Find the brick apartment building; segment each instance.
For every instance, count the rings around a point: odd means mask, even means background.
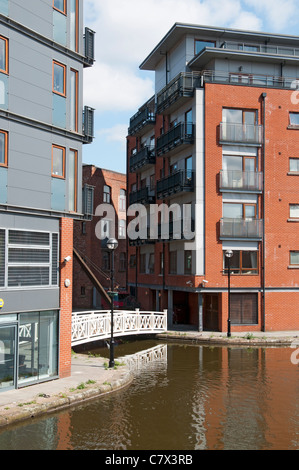
[[[69,375],[71,367],[71,328],[73,256],[73,220],[85,220],[87,192],[82,192],[82,145],[93,141],[93,109],[83,106],[83,70],[94,63],[94,33],[86,27],[83,31],[83,2],[76,0],[36,0],[32,2],[17,0],[1,0],[0,7],[0,300],[0,391],[26,386],[35,383]]]
[[[147,225],[152,230],[148,215],[153,204],[179,207],[183,223],[175,232],[173,212],[169,210],[168,217],[158,215],[158,237],[154,239],[147,233],[129,242],[128,257],[129,261],[128,284],[144,308],[168,309],[168,324],[194,324],[199,330],[226,331],[228,316],[228,261],[225,255],[227,251],[234,251],[230,262],[231,282],[230,311],[233,331],[299,330],[299,94],[296,81],[299,77],[299,37],[180,24],[175,24],[143,62],[139,68],[155,72],[155,95],[141,107],[131,119],[127,138],[128,146],[127,162],[129,202],[143,205],[147,210]],[[194,230],[193,238],[185,235],[183,228],[187,221]],[[165,236],[163,225],[170,232]],[[189,207],[190,213],[184,212],[184,207]]]
[[[94,209],[95,215],[91,221],[74,221],[74,247],[78,255],[74,260],[74,273],[73,308],[77,310],[100,309],[105,309],[109,307],[109,301],[104,293],[110,290],[110,277],[111,271],[110,254],[106,247],[107,238],[114,236],[118,241],[118,246],[114,254],[114,265],[115,291],[119,293],[118,298],[114,299],[114,306],[121,306],[127,291],[127,251],[126,228],[126,175],[116,172],[99,168],[93,165],[83,165],[83,184],[93,188],[94,198]]]

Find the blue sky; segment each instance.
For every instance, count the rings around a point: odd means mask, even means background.
[[[85,25],[96,31],[96,61],[94,66],[84,71],[84,105],[95,107],[95,139],[93,144],[83,146],[83,162],[120,172],[126,173],[126,137],[130,118],[154,93],[154,73],[139,71],[139,66],[160,40],[176,22],[196,24],[295,35],[299,35],[299,0],[188,0],[184,2],[180,0],[84,0]]]

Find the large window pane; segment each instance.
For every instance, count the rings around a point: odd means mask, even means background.
[[[299,251],[294,251],[290,253],[290,264],[293,265],[298,265],[299,267]]]
[[[15,369],[16,359],[15,354],[16,332],[16,326],[5,326],[0,328],[0,391],[4,391],[4,390],[9,388],[13,388],[15,384]]]
[[[78,72],[74,70],[70,70],[70,128],[71,130],[76,132],[78,129]]]
[[[21,360],[19,366],[19,385],[24,385],[58,375],[58,313],[55,311],[49,311],[45,312],[33,312],[20,315],[19,340],[19,353]]]
[[[78,51],[78,0],[71,0],[70,3],[70,48],[75,51]]]
[[[299,218],[299,204],[291,204],[290,207],[290,217],[293,218]]]
[[[7,136],[6,132],[4,132],[0,131],[0,165],[6,165],[7,163]]]
[[[215,43],[213,42],[197,40],[195,40],[195,54],[197,54],[207,47],[215,47]]]
[[[299,126],[299,113],[290,113],[290,125]]]
[[[7,73],[7,62],[8,64],[7,55],[7,39],[4,38],[0,36],[0,71],[3,72]]]
[[[226,203],[224,203],[223,206],[223,217],[226,218],[242,218],[243,216],[243,208],[242,204]]]
[[[242,123],[242,117],[243,115],[242,110],[234,109],[223,109],[223,122],[230,123]]]
[[[60,11],[61,12],[66,13],[66,0],[54,0],[53,4],[54,8]]]
[[[295,172],[299,172],[299,158],[290,158],[290,168],[289,168],[292,173],[292,171]]]
[[[53,92],[60,94],[64,96],[65,96],[65,66],[57,62],[53,61]]]
[[[73,150],[70,150],[69,155],[69,211],[74,212],[76,211],[77,206],[76,202],[77,192],[77,151]]]
[[[52,156],[52,176],[64,178],[65,176],[65,149],[62,147],[60,147],[53,145]]]

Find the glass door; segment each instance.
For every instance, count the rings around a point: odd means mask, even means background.
[[[0,392],[8,389],[15,388],[16,384],[16,343],[16,325],[11,325],[7,326],[0,326]]]

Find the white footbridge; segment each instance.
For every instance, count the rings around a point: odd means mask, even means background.
[[[116,337],[147,334],[155,334],[167,331],[167,310],[160,312],[148,312],[137,309],[134,311],[118,310],[114,311],[113,318],[113,336]],[[72,313],[72,346],[80,345],[85,343],[103,340],[111,337],[111,310],[102,310],[100,311],[92,311],[76,312]]]

